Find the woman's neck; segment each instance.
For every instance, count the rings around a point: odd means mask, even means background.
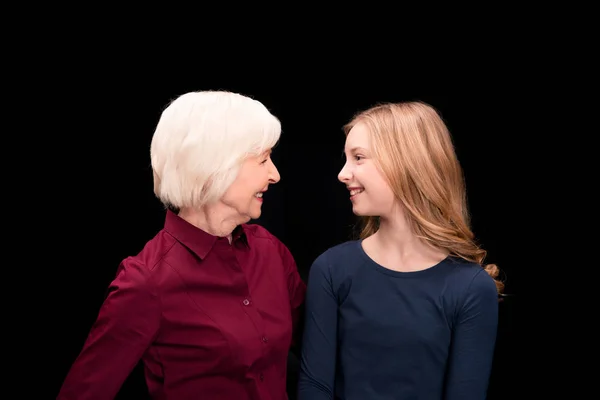
[[[381,217],[378,231],[373,235],[363,241],[363,247],[366,253],[378,263],[391,269],[402,271],[415,271],[425,269],[437,264],[442,260],[447,257],[448,252],[437,248],[415,234],[407,220],[403,214],[399,213],[391,218]]]
[[[232,232],[237,226],[245,221],[238,214],[221,203],[214,203],[216,204],[206,205],[200,209],[184,208],[178,214],[178,216],[200,229],[214,236],[221,237],[227,237],[231,243]]]

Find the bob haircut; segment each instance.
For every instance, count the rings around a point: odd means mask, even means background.
[[[281,122],[260,102],[243,95],[226,91],[198,91],[184,94],[172,101],[162,112],[151,142],[150,151],[154,182],[154,193],[167,208],[200,208],[205,205],[219,200],[235,179],[242,163],[248,156],[257,156],[270,149],[278,142],[281,132]]]

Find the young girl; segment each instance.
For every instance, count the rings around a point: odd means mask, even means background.
[[[492,365],[498,320],[498,293],[502,292],[503,284],[496,280],[499,272],[497,266],[482,264],[487,252],[476,244],[470,228],[462,170],[455,154],[449,131],[436,111],[429,105],[419,102],[378,105],[359,114],[345,127],[346,139],[345,147],[346,163],[337,178],[347,187],[354,214],[365,218],[360,240],[346,242],[329,249],[316,259],[309,274],[298,400],[342,399],[350,400],[407,399],[464,400],[485,399]]]

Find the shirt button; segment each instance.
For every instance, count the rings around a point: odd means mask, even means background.
[[[266,343],[268,342],[268,338],[265,336],[263,336],[262,339],[263,342]]]
[[[248,299],[244,299],[243,302],[244,305],[247,306],[251,303],[250,302]]]

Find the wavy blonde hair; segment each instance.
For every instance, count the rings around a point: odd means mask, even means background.
[[[471,228],[463,172],[456,155],[450,133],[440,115],[431,105],[418,101],[409,102],[380,104],[359,113],[347,124],[343,127],[346,136],[357,123],[363,123],[369,130],[375,160],[395,195],[406,211],[406,217],[413,231],[420,237],[438,248],[446,250],[452,255],[480,264],[495,281],[498,292],[502,293],[505,285],[498,277],[500,271],[496,264],[483,264],[488,253],[476,243]],[[379,226],[379,218],[372,216],[362,217],[361,239],[376,233]]]

